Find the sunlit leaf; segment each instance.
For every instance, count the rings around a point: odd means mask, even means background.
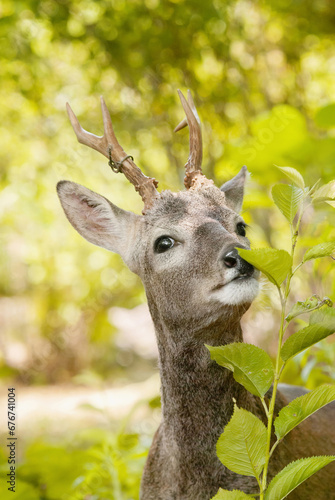
[[[319,187],[319,185],[321,181],[321,179],[318,179],[315,183],[309,190],[308,194],[309,194],[312,198]]]
[[[335,400],[335,385],[322,385],[312,391],[293,400],[288,405],[281,409],[278,416],[275,420],[274,424],[275,428],[275,433],[278,439],[281,439],[290,431],[308,417],[324,406]]]
[[[293,183],[296,186],[304,190],[305,186],[305,183],[303,178],[299,171],[295,169],[292,167],[283,167],[276,165],[276,167],[280,169]]]
[[[332,334],[335,331],[326,327],[322,324],[312,324],[301,330],[295,333],[288,338],[284,344],[281,350],[281,356],[284,361],[286,361],[300,352],[313,345]]]
[[[225,428],[217,443],[217,454],[219,459],[228,469],[241,475],[258,477],[264,465],[265,461],[266,443],[267,437],[266,428],[262,422],[253,414],[243,409],[238,408],[235,404],[233,416]]]
[[[275,203],[280,210],[289,222],[292,223],[296,215],[304,195],[304,191],[301,189],[293,185],[282,184],[278,184],[272,187],[272,196]]]
[[[286,317],[286,321],[290,321],[296,317],[302,314],[307,313],[323,306],[326,305],[329,307],[333,307],[333,302],[327,296],[322,299],[316,295],[312,295],[311,297],[307,299],[303,302],[299,301],[294,305],[289,313]]]
[[[258,347],[250,344],[242,343],[232,343],[224,346],[214,347],[206,345],[210,352],[211,358],[220,365],[232,371],[235,380],[245,387],[248,391],[255,395],[260,397],[264,396],[272,384],[274,375],[273,366],[270,358],[267,353]]]
[[[298,486],[315,473],[325,466],[335,460],[335,456],[321,456],[317,457],[313,457],[301,459],[291,463],[276,475],[270,483],[265,495],[265,500],[282,500]]]
[[[331,181],[327,184],[322,186],[318,189],[315,192],[312,196],[313,201],[316,202],[320,202],[324,201],[335,200],[335,180],[334,180],[332,181]]]
[[[324,308],[321,310],[316,311],[311,314],[309,322],[310,325],[319,324],[321,324],[326,328],[331,331],[335,331],[335,308],[331,307],[327,308]]]
[[[241,491],[237,490],[227,491],[229,490],[224,490],[220,488],[217,494],[210,500],[244,500],[253,498],[255,498],[251,496],[246,494]]]
[[[292,264],[292,257],[284,250],[279,250],[270,248],[247,250],[238,248],[238,251],[242,258],[253,265],[267,276],[271,282],[278,286],[282,284],[291,268]]]
[[[325,242],[314,246],[308,250],[306,252],[303,258],[303,262],[314,259],[332,255],[332,254],[335,250],[335,241],[331,241],[329,242]]]

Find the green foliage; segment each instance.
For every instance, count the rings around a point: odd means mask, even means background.
[[[278,166],[276,167],[287,176],[295,186],[303,190],[305,189],[305,183],[303,178],[299,171],[291,167],[282,167]]]
[[[266,427],[258,418],[248,411],[239,408],[235,405],[233,416],[225,428],[217,443],[217,455],[221,462],[232,471],[245,476],[252,476],[258,478],[264,465],[267,440],[266,431]]]
[[[319,203],[326,202],[332,206],[334,206],[335,200],[335,181],[333,180],[327,184],[320,187],[312,194],[312,198],[313,202],[317,204]]]
[[[335,241],[331,241],[333,242],[329,242],[321,243],[307,250],[304,256],[303,261],[304,262],[314,259],[332,255],[335,249]]]
[[[272,189],[272,196],[275,203],[286,218],[290,223],[292,223],[302,201],[304,195],[304,191],[302,189],[292,185],[282,184],[276,184]]]
[[[315,116],[315,122],[317,126],[323,129],[335,128],[335,104],[330,104],[328,105],[323,107],[318,110]]]
[[[329,307],[333,307],[333,302],[327,297],[321,299],[316,295],[314,295],[304,301],[299,301],[295,304],[293,306],[286,318],[284,319],[288,322],[300,315],[320,308],[325,305]]]
[[[248,391],[257,396],[263,397],[270,387],[273,380],[274,372],[272,362],[267,353],[254,345],[242,343],[232,343],[227,345],[218,347],[206,346],[210,350],[211,359],[215,360],[219,365],[229,369],[233,372],[235,380],[245,387]]]
[[[321,323],[330,331],[335,331],[335,308],[331,307],[333,308],[324,308],[320,310],[313,312],[310,317],[310,325]]]
[[[9,500],[14,497],[17,500],[41,500],[41,495],[39,489],[34,486],[17,478],[16,483],[15,493],[8,491],[8,484],[3,480],[0,484],[0,495],[3,500]],[[2,478],[7,479],[8,478]]]
[[[242,249],[238,249],[240,256],[263,272],[271,282],[278,286],[282,284],[292,266],[292,257],[284,250],[279,250],[271,248],[263,248],[265,249],[246,250]]]
[[[274,419],[274,412],[278,383],[287,361],[293,358],[306,349],[318,343],[335,332],[335,312],[332,301],[327,297],[321,299],[316,295],[292,305],[288,314],[287,309],[293,277],[302,266],[312,260],[331,256],[335,248],[333,241],[318,244],[307,250],[299,263],[293,268],[302,218],[305,209],[311,202],[309,196],[320,196],[315,193],[328,193],[330,188],[319,187],[305,188],[305,183],[301,175],[293,168],[283,167],[281,169],[293,183],[293,185],[279,184],[272,189],[273,200],[290,224],[291,240],[291,254],[283,250],[269,249],[239,250],[241,257],[261,271],[277,288],[282,306],[275,369],[268,370],[270,361],[267,355],[248,345],[244,349],[238,344],[214,348],[208,347],[213,358],[221,365],[233,371],[235,379],[243,385],[247,390],[261,399],[267,420],[267,428],[262,424],[260,420],[245,410],[240,410],[236,407],[232,418],[217,443],[217,454],[222,463],[231,470],[242,475],[251,475],[256,478],[260,489],[260,500],[282,500],[292,491],[310,476],[335,459],[335,456],[327,457],[312,457],[292,462],[275,476],[269,485],[267,481],[267,474],[272,453],[286,434],[318,410],[335,400],[335,385],[324,385],[294,400],[280,410],[278,417]],[[299,316],[311,312],[309,325],[292,334],[284,343],[284,334],[289,324]],[[264,396],[272,381],[273,388],[269,404],[265,401]],[[256,387],[254,370],[260,375],[261,388]],[[271,446],[273,424],[277,441]],[[264,368],[269,376],[265,383],[263,372]],[[254,364],[250,361],[249,356],[254,358]],[[246,354],[250,348],[250,355]]]
[[[270,483],[265,496],[265,500],[282,500],[299,485],[311,476],[330,463],[335,460],[335,456],[322,456],[318,457],[312,457],[299,460],[291,463],[282,470]]]
[[[321,408],[326,405],[335,400],[335,386],[331,385],[323,385],[306,394],[295,399],[286,406],[282,408],[274,422],[275,432],[278,439],[282,439],[289,432],[300,423]]]
[[[70,491],[74,481],[83,471],[86,463],[91,461],[93,457],[92,451],[79,449],[67,449],[61,446],[52,446],[45,443],[35,442],[26,451],[26,462],[18,469],[18,476],[28,482],[33,478],[34,484],[40,488],[43,484],[48,498],[58,500],[66,492]]]
[[[71,445],[64,442],[56,446],[45,442],[35,442],[26,449],[24,462],[17,467],[17,493],[14,497],[22,500],[61,500],[80,500],[87,497],[98,500],[138,500],[140,480],[147,452],[138,435],[125,433],[115,434],[97,429],[92,429],[76,436]],[[8,491],[5,482],[1,480],[0,485],[1,498],[8,500],[12,497]],[[0,472],[1,479],[5,477],[8,468],[5,463]]]
[[[281,352],[281,358],[285,361],[313,345],[332,334],[335,330],[325,327],[324,324],[319,324],[315,323],[317,324],[310,325],[303,329],[295,333],[288,338],[282,347]]]

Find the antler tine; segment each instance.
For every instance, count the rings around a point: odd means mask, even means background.
[[[139,168],[135,164],[131,156],[126,154],[118,142],[113,129],[111,118],[103,97],[100,97],[104,128],[104,132],[103,136],[97,136],[83,129],[80,124],[76,116],[68,103],[66,105],[69,118],[75,133],[79,142],[98,151],[111,160],[110,166],[115,165],[119,171],[121,171],[134,186],[141,196],[144,203],[143,215],[153,205],[154,201],[159,195],[157,189],[158,183],[155,179],[145,176]]]
[[[181,130],[187,126],[188,126],[187,119],[185,118],[175,127],[174,132],[177,132]]]
[[[109,147],[111,146],[113,150],[117,148],[120,148],[124,154],[124,152],[117,140],[114,132],[110,115],[108,109],[104,100],[103,96],[100,96],[101,107],[103,120],[104,130],[104,135],[108,141],[107,153],[107,157],[109,157]]]
[[[78,142],[96,150],[108,157],[108,150],[104,147],[105,143],[104,136],[97,136],[89,132],[82,128],[80,124],[78,119],[67,101],[66,106],[68,115],[72,126],[77,138]]]
[[[201,122],[196,108],[194,103],[192,95],[189,89],[188,88],[187,95],[187,100],[190,107],[199,125],[200,126],[201,126]]]
[[[187,99],[188,103],[192,110],[192,111],[196,118],[199,125],[201,125],[200,119],[195,106],[190,90],[188,88],[187,95]],[[177,132],[182,129],[188,125],[188,124],[186,116],[176,127],[173,132]]]
[[[186,173],[184,181],[185,187],[188,189],[195,184],[195,180],[202,174],[201,168],[202,158],[202,140],[200,120],[193,101],[190,91],[188,90],[188,97],[187,101],[180,90],[177,90],[186,115],[186,121],[185,119],[177,126],[175,130],[179,130],[188,124],[190,131],[190,138],[189,142],[190,148],[189,157],[185,167]]]

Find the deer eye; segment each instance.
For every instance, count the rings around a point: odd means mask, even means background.
[[[240,223],[237,223],[236,230],[237,234],[244,237],[245,235],[246,237],[246,224],[242,222],[238,222]]]
[[[175,240],[172,238],[168,236],[161,236],[155,241],[154,248],[155,253],[161,253],[165,252],[171,248],[175,245]]]

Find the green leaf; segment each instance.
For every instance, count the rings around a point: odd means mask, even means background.
[[[266,427],[255,415],[243,409],[238,408],[235,404],[233,416],[225,428],[217,443],[217,455],[220,460],[228,469],[241,475],[258,477],[261,472],[265,462],[267,435]]]
[[[309,189],[308,193],[312,198],[314,195],[318,188],[319,190],[319,185],[321,181],[321,179],[318,179],[314,185]]]
[[[321,408],[335,400],[335,385],[325,384],[308,393],[297,398],[292,401],[280,411],[278,416],[275,420],[274,424],[275,428],[275,433],[278,439],[281,439],[300,423]]]
[[[316,324],[320,324],[329,330],[333,332],[335,331],[335,308],[331,307],[329,308],[324,308],[321,310],[314,312],[313,313],[310,317],[309,324],[312,325]]]
[[[284,361],[286,361],[300,352],[313,345],[332,334],[334,331],[334,329],[330,329],[322,324],[317,323],[308,326],[301,330],[300,330],[289,337],[284,344],[281,350],[281,356]]]
[[[334,103],[325,106],[319,109],[316,113],[315,118],[315,122],[318,127],[325,129],[327,129],[335,127],[335,105]]]
[[[296,214],[298,210],[304,195],[304,191],[300,188],[293,185],[282,184],[278,184],[272,187],[272,196],[275,203],[280,210],[289,222],[292,223]]]
[[[217,494],[211,499],[214,500],[244,500],[252,498],[255,498],[252,496],[248,495],[241,491],[237,490],[230,491],[226,490],[224,490],[220,488]]]
[[[292,264],[292,257],[284,250],[279,250],[271,248],[265,248],[250,250],[242,249],[238,248],[237,250],[242,258],[253,265],[267,276],[270,281],[279,287],[282,284],[291,268]]]
[[[303,191],[305,188],[305,183],[303,178],[299,171],[291,167],[281,167],[277,165],[275,166],[282,171],[293,183],[296,186],[302,189]]]
[[[301,459],[291,463],[276,475],[270,483],[265,494],[265,500],[282,500],[299,485],[322,468],[335,460],[335,456],[320,456],[318,457],[313,457]]]
[[[256,396],[263,397],[270,387],[273,381],[274,373],[272,362],[267,353],[260,348],[250,344],[242,343],[233,343],[223,346],[215,347],[207,345],[206,346],[210,352],[211,359],[215,360],[218,364],[232,371],[235,380],[242,385],[250,392]]]
[[[311,297],[307,299],[303,302],[299,301],[294,305],[289,313],[285,318],[287,322],[289,322],[296,317],[302,314],[307,313],[326,305],[329,307],[333,307],[333,302],[327,296],[322,299],[316,295],[312,295]],[[320,322],[322,321],[317,321]]]
[[[318,189],[315,192],[312,196],[313,202],[317,202],[318,203],[320,202],[334,200],[335,198],[335,180],[331,181],[327,184],[322,186]]]
[[[331,256],[335,249],[335,241],[331,241],[329,242],[325,242],[312,247],[305,253],[303,260],[303,262],[310,260],[327,256]]]

